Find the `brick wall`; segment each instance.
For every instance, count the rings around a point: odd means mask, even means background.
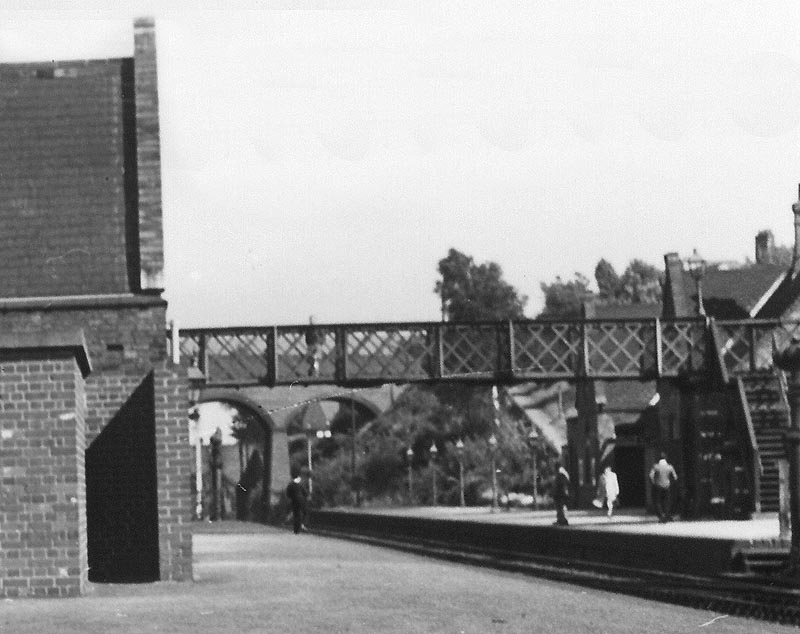
[[[165,301],[156,298],[131,296],[126,299],[93,299],[93,307],[51,300],[45,308],[33,300],[24,307],[16,302],[0,302],[0,332],[24,333],[67,328],[83,328],[94,372],[86,379],[86,445],[89,456],[100,446],[106,454],[93,457],[89,481],[102,482],[107,473],[117,473],[127,459],[122,453],[127,441],[109,442],[100,437],[112,422],[118,427],[112,434],[129,433],[131,443],[140,440],[138,432],[142,428],[153,436],[155,474],[128,472],[120,487],[111,491],[112,499],[101,489],[93,500],[102,500],[99,515],[118,517],[122,514],[131,514],[137,508],[152,512],[153,556],[156,571],[152,577],[143,576],[149,569],[146,553],[137,561],[144,568],[137,570],[125,569],[125,562],[114,553],[132,551],[134,540],[148,541],[145,531],[120,531],[117,526],[92,523],[89,533],[89,551],[94,563],[101,562],[92,580],[179,580],[191,578],[191,475],[193,455],[188,439],[187,407],[188,399],[185,370],[170,363],[166,356]],[[134,395],[148,380],[147,394]],[[155,489],[152,493],[148,488],[151,475]]]
[[[185,374],[176,372],[166,361],[155,369],[154,381],[156,404],[156,424],[157,474],[160,569],[160,580],[187,580],[192,578],[191,519],[193,512],[193,486],[192,475],[194,471],[193,451],[189,442],[187,415],[187,382]]]
[[[73,351],[42,350],[10,352],[5,350],[0,358],[3,370],[0,374],[0,468],[2,472],[2,501],[0,515],[0,597],[42,596],[74,596],[83,593],[87,580],[87,539],[84,484],[85,408],[84,378]]]

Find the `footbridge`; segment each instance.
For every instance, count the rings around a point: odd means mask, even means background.
[[[509,384],[538,380],[625,379],[642,380],[699,375],[716,370],[726,378],[771,370],[773,346],[783,347],[800,329],[800,322],[765,320],[720,321],[709,318],[686,319],[586,320],[559,321],[531,320],[468,323],[436,322],[380,323],[174,329],[168,332],[174,359],[187,366],[194,365],[204,374],[207,387],[233,387],[325,384],[352,387],[396,383],[464,381]]]

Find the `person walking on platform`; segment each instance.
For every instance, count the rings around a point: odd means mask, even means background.
[[[668,461],[665,453],[661,453],[660,460],[654,464],[650,472],[649,477],[652,484],[652,488],[655,508],[660,522],[663,523],[671,521],[670,504],[670,492],[672,483],[678,479],[675,469]]]
[[[286,495],[290,503],[293,521],[293,530],[296,535],[307,530],[304,524],[308,494],[302,483],[301,477],[297,475],[289,484],[286,489]]]
[[[553,496],[556,509],[557,519],[555,524],[565,526],[569,524],[567,517],[567,508],[570,492],[570,477],[563,465],[559,463],[554,483],[554,487]]]
[[[617,474],[612,470],[611,465],[607,465],[604,470],[599,479],[598,486],[598,495],[595,501],[595,506],[601,508],[605,503],[608,518],[612,518],[613,509],[619,497],[619,486]]]

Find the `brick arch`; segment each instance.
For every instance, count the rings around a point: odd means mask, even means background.
[[[197,404],[213,402],[222,402],[252,413],[262,428],[264,437],[264,444],[261,455],[262,464],[261,491],[260,500],[255,501],[257,511],[251,513],[253,507],[251,502],[237,496],[237,515],[239,519],[246,519],[260,521],[267,521],[272,517],[277,501],[275,487],[283,486],[280,480],[280,473],[276,473],[276,462],[280,464],[280,458],[276,460],[275,432],[277,427],[275,421],[259,403],[237,390],[221,388],[207,388],[202,390]],[[242,508],[249,509],[242,515]],[[237,494],[244,489],[236,488]]]
[[[250,411],[254,414],[261,423],[267,435],[272,433],[276,427],[275,421],[261,405],[238,390],[221,388],[207,388],[202,390],[198,403],[204,403],[218,401],[241,407]]]
[[[326,400],[341,403],[354,404],[356,408],[371,414],[373,418],[378,416],[383,412],[375,403],[363,396],[358,394],[346,395],[342,394],[320,399],[324,401]]]

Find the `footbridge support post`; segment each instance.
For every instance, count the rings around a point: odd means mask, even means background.
[[[780,368],[788,372],[788,397],[790,408],[790,425],[785,434],[786,449],[789,466],[788,490],[790,501],[791,542],[789,568],[788,573],[800,579],[800,339],[795,337],[787,347],[781,351],[776,351],[773,356],[775,364]]]

